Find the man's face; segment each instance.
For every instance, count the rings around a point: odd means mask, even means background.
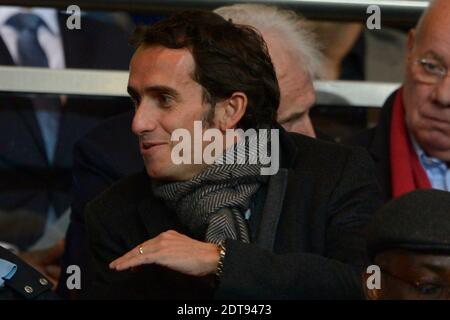
[[[391,250],[380,253],[376,258],[375,263],[381,268],[381,289],[366,289],[366,295],[368,299],[409,300],[436,300],[441,299],[450,300],[450,255],[432,254],[425,254],[402,250]]]
[[[298,61],[292,53],[290,47],[282,42],[275,36],[268,32],[263,31],[262,35],[267,44],[272,61],[274,65],[280,89],[280,103],[277,114],[277,121],[288,131],[295,132],[310,136],[315,138],[315,133],[309,115],[309,111],[315,101],[315,91],[311,80],[308,74],[303,69]]]
[[[429,18],[425,20],[420,36],[413,31],[410,34],[405,83],[404,84],[404,97],[406,124],[409,130],[427,154],[450,163],[450,78],[446,75],[434,84],[421,80],[419,74],[424,72],[424,66],[431,70],[437,65],[441,66],[445,72],[450,65],[450,10],[450,3],[442,2],[430,13]],[[424,59],[433,63],[425,66],[417,61]]]
[[[194,81],[191,77],[194,67],[194,61],[190,52],[186,49],[170,49],[159,46],[141,46],[136,52],[131,60],[128,90],[135,104],[135,114],[132,124],[132,130],[139,137],[140,149],[148,175],[159,180],[175,180],[179,181],[188,180],[202,169],[202,165],[175,165],[171,158],[171,150],[178,142],[171,142],[171,133],[178,128],[185,128],[193,135],[194,121],[203,119],[210,109],[209,105],[203,103],[201,85]]]

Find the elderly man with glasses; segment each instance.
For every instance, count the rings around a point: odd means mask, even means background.
[[[450,64],[450,2],[446,0],[434,0],[421,18],[416,28],[409,33],[405,80],[401,88],[388,98],[382,110],[378,126],[359,135],[352,142],[367,148],[377,164],[377,174],[380,183],[384,190],[385,201],[417,189],[435,189],[450,191],[450,80],[448,76],[448,68]]]

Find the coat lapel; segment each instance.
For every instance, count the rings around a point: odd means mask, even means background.
[[[389,148],[390,144],[390,130],[392,115],[392,107],[398,90],[396,90],[386,101],[382,109],[379,122],[375,130],[373,139],[371,143],[368,147],[368,150],[376,164],[377,175],[384,192],[384,196],[386,200],[390,199],[392,191],[391,188],[391,179],[390,156],[390,152]]]
[[[288,173],[287,169],[282,168],[273,176],[269,180],[265,204],[263,208],[261,219],[257,233],[256,244],[263,249],[270,251],[273,251],[276,233],[285,195]]]
[[[295,143],[286,131],[282,127],[278,125],[274,128],[279,130],[280,138],[280,169],[276,174],[270,177],[268,184],[265,203],[261,214],[261,218],[256,238],[256,244],[265,250],[274,251],[274,248],[278,225],[283,208],[286,208],[285,199],[288,182],[292,180],[292,170],[289,170],[295,162],[298,153],[298,149]]]

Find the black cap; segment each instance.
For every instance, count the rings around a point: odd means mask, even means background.
[[[415,251],[426,251],[450,253],[450,192],[428,189],[421,189],[409,193],[389,202],[376,213],[368,228],[368,239],[367,243],[369,256],[373,260],[376,255],[382,251],[389,249],[405,249]]]

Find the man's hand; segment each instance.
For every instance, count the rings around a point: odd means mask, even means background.
[[[51,281],[55,289],[58,283],[61,271],[60,266],[60,259],[64,251],[64,240],[60,240],[54,245],[46,249],[29,251],[20,253],[18,256],[33,267],[40,272]]]
[[[203,276],[215,273],[218,265],[220,248],[214,244],[198,241],[172,230],[168,230],[153,238],[136,247],[121,257],[110,263],[110,268],[119,271],[146,264],[157,264],[188,275],[199,276]]]

